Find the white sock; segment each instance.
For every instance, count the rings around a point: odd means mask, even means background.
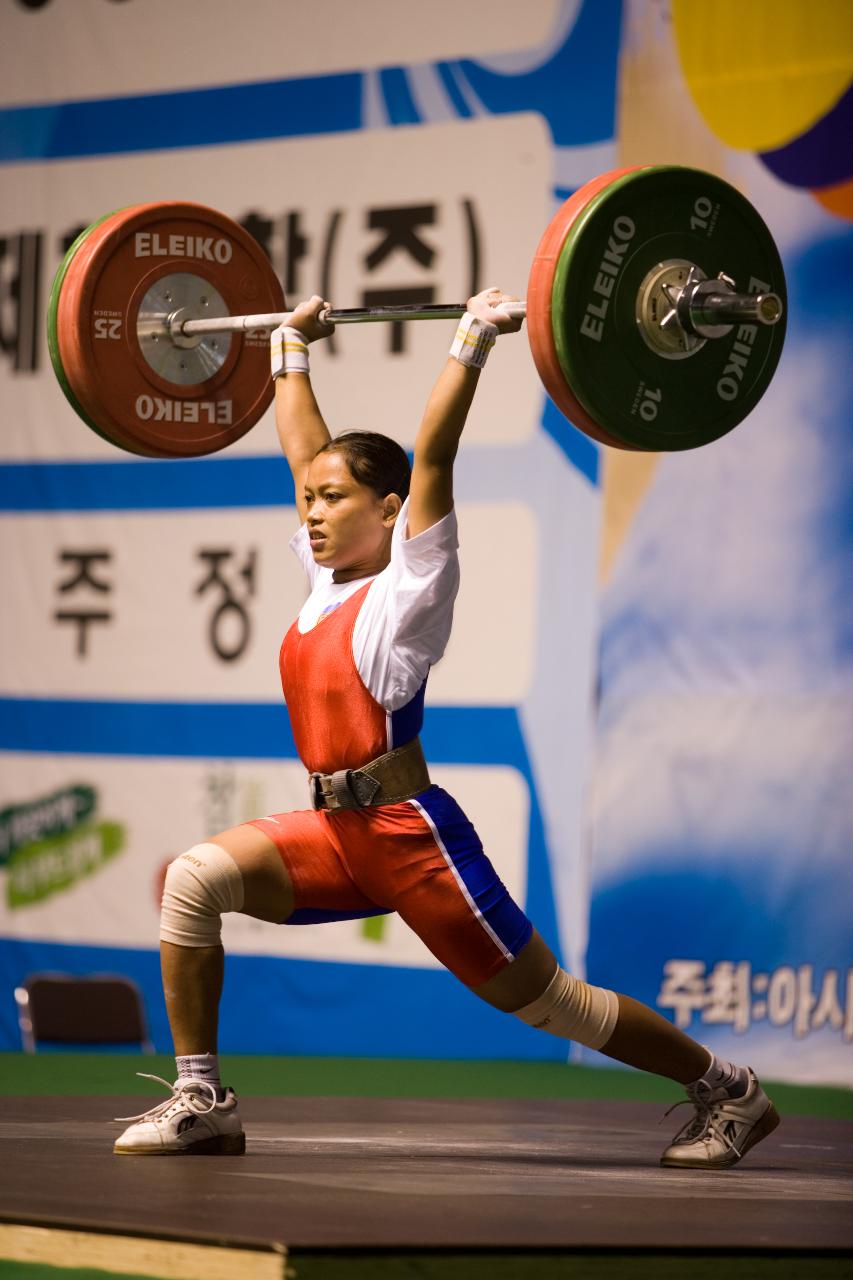
[[[713,1090],[724,1088],[731,1098],[741,1097],[747,1091],[749,1078],[747,1069],[718,1058],[712,1054],[711,1061],[703,1076],[695,1083],[703,1083]]]
[[[177,1056],[176,1060],[179,1080],[190,1078],[201,1079],[213,1085],[217,1091],[217,1096],[220,1100],[224,1096],[220,1078],[220,1070],[218,1054],[202,1054]]]

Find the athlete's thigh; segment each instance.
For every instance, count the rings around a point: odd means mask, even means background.
[[[236,831],[253,830],[261,839],[260,843],[251,836],[244,838],[255,854],[262,848],[264,873],[256,879],[253,889],[253,905],[264,907],[264,892],[272,875],[280,885],[287,881],[290,887],[288,916],[276,916],[280,922],[292,924],[305,924],[344,919],[361,918],[382,913],[386,908],[381,907],[354,882],[344,858],[329,834],[329,826],[324,814],[313,809],[271,815],[251,821]],[[273,871],[275,858],[281,869]]]
[[[515,1012],[539,998],[546,989],[557,971],[558,963],[553,952],[535,928],[530,939],[518,953],[512,963],[507,965],[482,984],[473,986],[473,993],[496,1009],[506,1012]]]
[[[484,851],[476,831],[455,800],[435,786],[409,803],[416,815],[407,841],[400,840],[398,852],[387,862],[392,866],[395,889],[393,907],[440,961],[471,988],[480,987],[513,962],[532,937],[532,925],[506,889]]]
[[[222,832],[211,838],[211,842],[223,848],[237,864],[242,878],[244,899],[241,913],[263,920],[278,923],[288,918],[294,910],[294,888],[291,874],[276,845],[261,828],[250,822]]]

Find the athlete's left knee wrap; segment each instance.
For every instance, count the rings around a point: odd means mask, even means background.
[[[527,1024],[561,1038],[570,1039],[592,1049],[601,1049],[611,1037],[618,1017],[618,1001],[614,992],[590,985],[573,977],[562,968],[558,968],[550,984],[538,999],[516,1011],[515,1015]]]
[[[230,911],[239,911],[243,904],[243,887],[240,869],[228,853],[218,845],[208,842],[193,847],[170,863],[167,870],[161,909],[160,939],[177,945],[188,947],[206,947],[219,945],[221,936],[221,914]]]

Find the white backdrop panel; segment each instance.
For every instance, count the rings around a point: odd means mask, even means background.
[[[17,605],[0,631],[0,688],[18,695],[237,701],[275,700],[281,696],[276,656],[283,636],[307,595],[304,574],[287,544],[297,522],[294,508],[219,511],[0,517],[0,555],[5,563],[4,580]],[[446,658],[436,667],[428,685],[430,701],[449,705],[510,705],[526,695],[534,659],[538,529],[529,507],[508,502],[459,504],[462,583],[457,601],[455,632]],[[517,562],[527,567],[507,588],[506,567]]]
[[[552,29],[561,0],[538,0],[534,6],[520,6],[512,0],[489,0],[487,23],[479,6],[461,6],[453,0],[430,0],[430,4],[393,0],[249,0],[245,6],[225,0],[140,0],[133,3],[115,3],[110,0],[49,0],[40,10],[29,10],[4,0],[0,71],[6,103],[34,103],[91,97],[93,65],[97,67],[98,95],[143,93],[185,88],[187,84],[229,83],[387,66],[403,59],[447,59],[488,51],[491,55],[535,49]],[[61,31],[62,57],[47,57]]]

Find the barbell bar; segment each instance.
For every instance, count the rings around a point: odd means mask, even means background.
[[[785,337],[785,277],[772,237],[757,213],[739,192],[710,173],[676,167],[646,167],[603,174],[575,192],[550,221],[536,251],[525,301],[505,305],[512,315],[526,317],[533,360],[550,398],[569,421],[600,442],[627,449],[685,449],[708,443],[732,429],[757,403],[772,378]],[[236,440],[255,423],[272,400],[266,334],[289,317],[279,282],[259,245],[239,225],[215,210],[189,203],[158,203],[119,210],[87,228],[66,256],[54,282],[48,316],[50,355],[66,398],[89,426],[119,447],[148,456],[181,457],[214,452]],[[325,315],[335,324],[459,318],[464,303],[330,309]]]
[[[681,325],[700,336],[705,329],[729,328],[736,323],[749,322],[769,325],[777,323],[782,315],[782,301],[776,293],[739,294],[723,282],[715,281],[713,291],[697,295],[695,291],[681,304],[683,289],[673,290],[671,299]],[[319,316],[321,321],[339,324],[459,319],[467,310],[464,304],[398,304],[365,308],[324,309]],[[291,312],[187,320],[174,313],[163,317],[163,330],[171,335],[172,340],[210,333],[272,330],[290,319]],[[527,312],[526,301],[503,303],[500,309],[513,318],[525,320]],[[724,336],[714,333],[706,336]]]

